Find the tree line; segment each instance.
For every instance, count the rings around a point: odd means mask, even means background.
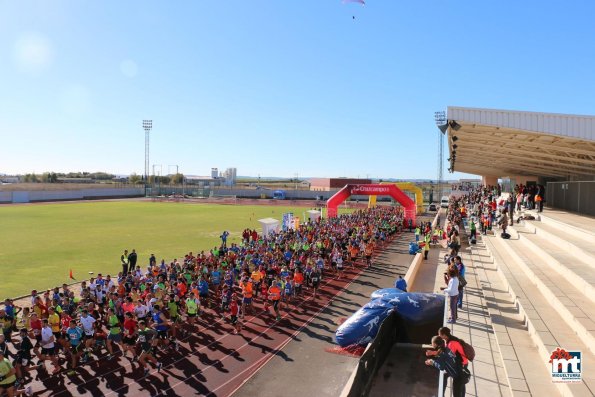
[[[68,179],[79,178],[89,179],[95,181],[112,181],[116,177],[115,175],[103,172],[73,172],[67,173],[45,172],[41,174],[29,173],[21,176],[21,181],[27,183],[60,183],[62,178]],[[148,176],[148,184],[182,184],[184,180],[184,174],[178,173],[171,176]],[[127,179],[129,183],[136,184],[143,184],[144,177],[133,172]]]

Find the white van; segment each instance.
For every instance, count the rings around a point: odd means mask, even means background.
[[[442,196],[441,201],[441,208],[448,208],[449,202],[449,196]]]

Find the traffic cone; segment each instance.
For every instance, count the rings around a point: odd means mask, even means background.
[[[70,279],[74,279],[72,280],[76,279],[74,278],[72,269],[70,269],[69,275]]]

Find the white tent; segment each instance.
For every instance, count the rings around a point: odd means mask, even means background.
[[[273,218],[264,218],[257,221],[262,225],[262,234],[265,236],[269,235],[271,232],[275,232],[279,231],[280,227],[280,221]]]
[[[321,212],[317,210],[309,210],[308,212],[307,210],[308,217],[311,222],[316,222],[321,216]]]

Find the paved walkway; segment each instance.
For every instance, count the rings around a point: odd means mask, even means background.
[[[452,334],[464,340],[473,346],[476,352],[476,358],[469,366],[472,377],[466,388],[466,395],[482,397],[511,396],[511,391],[504,368],[503,361],[488,308],[488,303],[482,291],[485,287],[482,283],[479,274],[484,270],[487,253],[482,251],[476,246],[469,246],[466,241],[466,237],[462,236],[462,246],[460,254],[466,267],[466,276],[467,284],[463,301],[463,309],[459,310],[457,324],[446,324],[451,329]],[[435,279],[435,292],[439,292],[441,287],[445,287],[443,276],[446,266],[440,258]],[[441,250],[439,257],[443,258],[447,250]]]
[[[392,287],[399,274],[405,274],[413,258],[408,252],[408,243],[413,235],[409,233],[405,233],[391,245],[375,259],[373,269],[364,271],[345,291],[341,293],[291,342],[283,348],[282,355],[278,354],[233,394],[237,396],[282,397],[325,396],[339,396],[357,364],[358,358],[326,352],[324,349],[335,346],[334,334],[341,320],[348,317],[370,300],[370,293],[379,288]],[[284,357],[291,357],[292,361],[287,361]]]

